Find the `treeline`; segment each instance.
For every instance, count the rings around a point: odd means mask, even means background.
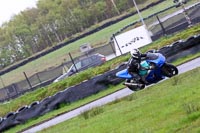
[[[53,46],[77,33],[81,32],[90,27],[96,24],[112,17],[117,16],[129,10],[134,7],[133,0],[39,0],[37,4],[37,8],[26,9],[26,10],[17,15],[13,16],[10,21],[3,24],[0,28],[0,69],[1,69],[17,61],[21,60],[45,49]],[[140,4],[149,0],[135,0],[139,4]]]

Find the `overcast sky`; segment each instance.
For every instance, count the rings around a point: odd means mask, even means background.
[[[19,13],[27,8],[36,7],[36,4],[38,0],[0,0],[0,26],[1,26],[3,22],[9,21],[12,16]]]

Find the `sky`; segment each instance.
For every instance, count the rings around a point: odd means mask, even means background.
[[[0,0],[0,26],[1,26],[3,22],[8,22],[12,16],[13,16],[20,13],[22,11],[28,8],[35,7],[36,7],[36,4],[38,0]]]

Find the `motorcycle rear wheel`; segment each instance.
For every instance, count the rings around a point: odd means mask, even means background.
[[[162,69],[163,75],[169,77],[169,78],[174,76],[178,74],[178,70],[177,67],[171,64],[167,64],[167,63],[163,65]]]

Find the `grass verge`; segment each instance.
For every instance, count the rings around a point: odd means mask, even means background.
[[[125,56],[118,57],[116,58],[111,61],[106,62],[104,65],[94,68],[89,69],[76,75],[70,77],[65,80],[62,81],[48,86],[49,87],[40,88],[33,92],[27,93],[24,95],[20,97],[10,101],[9,103],[4,104],[0,104],[0,116],[4,116],[6,113],[17,110],[20,106],[21,107],[25,105],[28,105],[34,101],[39,101],[45,98],[54,94],[59,91],[63,90],[68,87],[79,83],[82,81],[89,79],[95,76],[96,75],[103,73],[115,67],[120,63],[129,59],[129,55]],[[149,49],[154,49],[152,48],[158,49],[165,45],[170,44],[175,41],[177,40],[184,39],[192,35],[200,33],[200,24],[183,31],[172,36],[167,36],[162,38],[157,41],[152,43],[153,44],[148,45],[141,49],[143,52],[148,50]]]
[[[57,110],[52,111],[52,112],[45,114],[45,115],[35,119],[29,120],[26,124],[15,126],[17,127],[12,128],[7,131],[9,133],[13,133],[19,131],[20,131],[31,126],[36,125],[54,117],[59,116],[57,115],[62,114],[74,109],[75,109],[88,103],[93,101],[110,94],[114,92],[123,88],[125,87],[121,84],[120,85],[114,86],[110,86],[108,89],[101,92],[97,94],[91,96],[82,100],[80,100],[76,102],[66,106],[64,106],[61,108]],[[193,55],[178,59],[178,60],[173,63],[177,65],[178,65],[183,63],[187,61],[192,59],[193,58],[199,57],[200,53],[196,53],[198,54]],[[173,84],[176,85],[178,84],[178,81],[175,77],[173,80]],[[88,115],[89,113],[84,114],[86,115],[85,117],[90,117]],[[133,99],[133,97],[128,97],[131,99]]]
[[[159,84],[135,93],[129,96],[101,107],[95,108],[89,111],[85,112],[81,115],[52,127],[41,131],[41,133],[53,133],[59,131],[60,133],[64,133],[68,132],[73,133],[77,133],[84,132],[88,133],[117,132],[174,132],[180,133],[187,132],[193,133],[200,132],[200,101],[199,103],[200,97],[199,98],[200,90],[200,68],[188,72],[180,75],[179,75]],[[174,84],[174,80],[176,80],[177,84]]]
[[[120,63],[129,59],[129,55],[125,56],[118,57],[116,58],[111,61],[106,62],[104,65],[89,69],[76,75],[70,77],[65,80],[62,81],[48,86],[43,88],[37,89],[36,91],[28,93],[20,97],[10,101],[9,103],[4,104],[0,104],[0,116],[2,116],[6,115],[6,113],[17,110],[19,108],[25,105],[28,105],[34,101],[39,101],[45,98],[46,97],[51,96],[57,92],[69,87],[70,86],[78,84],[82,81],[89,79],[95,76],[96,75],[103,73],[110,70],[110,69],[114,68]],[[200,24],[197,25],[192,27],[191,27],[184,31],[173,35],[164,37],[142,48],[141,51],[146,51],[149,49],[158,49],[162,47],[163,46],[170,44],[175,41],[182,39],[185,39],[192,35],[199,34],[200,32]]]

